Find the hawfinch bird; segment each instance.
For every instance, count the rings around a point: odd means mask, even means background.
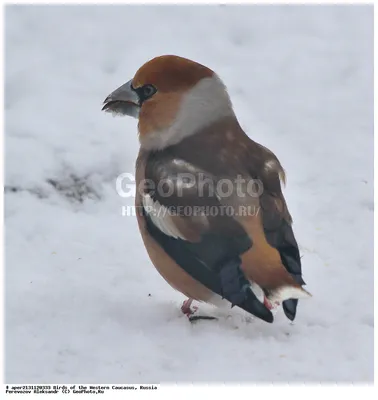
[[[103,110],[111,113],[132,116],[139,119],[138,125],[140,149],[136,164],[136,205],[139,228],[150,259],[158,271],[171,286],[188,297],[181,309],[188,317],[193,313],[192,300],[218,305],[222,303],[239,307],[267,322],[273,322],[272,309],[281,304],[286,315],[291,321],[295,318],[298,299],[311,296],[303,287],[300,253],[292,228],[292,221],[281,188],[281,181],[285,183],[285,172],[276,156],[265,147],[250,139],[239,124],[225,86],[219,77],[210,69],[196,62],[173,55],[165,55],[150,60],[141,67],[132,79],[114,91],[105,99]]]

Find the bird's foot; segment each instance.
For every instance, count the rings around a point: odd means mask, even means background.
[[[277,302],[272,303],[265,295],[264,297],[264,302],[263,302],[266,308],[270,309],[268,310],[273,310],[277,308],[280,304],[280,303],[276,301]]]
[[[194,315],[198,310],[198,306],[193,306],[191,307],[193,301],[194,300],[189,298],[185,301],[184,301],[182,305],[181,310],[187,317],[190,322],[192,322],[203,319],[208,320],[213,320],[218,318],[210,316],[202,315]]]
[[[183,313],[184,314],[188,317],[194,314],[198,309],[199,308],[195,306],[194,305],[192,309],[191,307],[193,300],[193,299],[189,298],[190,299],[185,300],[182,305],[181,310]]]

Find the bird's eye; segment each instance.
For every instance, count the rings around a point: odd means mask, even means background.
[[[151,97],[156,92],[156,88],[153,85],[147,84],[142,87],[142,91],[144,99],[147,99]]]
[[[137,88],[131,88],[138,94],[139,100],[139,105],[141,106],[145,100],[146,100],[153,96],[157,91],[156,87],[150,84],[145,84],[147,85],[140,86]]]

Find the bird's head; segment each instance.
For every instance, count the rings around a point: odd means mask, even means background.
[[[103,109],[105,111],[120,115],[128,115],[139,119],[138,127],[141,146],[150,150],[161,149],[177,143],[223,117],[234,115],[228,94],[224,85],[217,75],[210,69],[193,61],[173,55],[166,55],[152,59],[139,68],[134,77],[114,91],[105,99]]]

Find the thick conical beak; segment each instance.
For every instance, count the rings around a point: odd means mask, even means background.
[[[138,119],[140,108],[140,102],[139,97],[135,90],[132,87],[131,80],[121,86],[106,97],[102,111],[109,112],[118,115],[127,115]]]

